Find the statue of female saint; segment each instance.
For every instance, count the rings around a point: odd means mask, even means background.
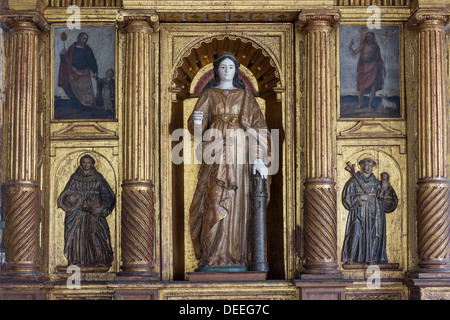
[[[109,184],[99,172],[94,168],[95,160],[89,155],[84,155],[80,160],[80,165],[71,176],[63,191],[58,198],[58,206],[66,212],[64,237],[65,241],[64,253],[70,265],[104,267],[110,267],[113,260],[113,253],[110,242],[110,233],[106,218],[114,209],[116,198]]]
[[[250,177],[251,173],[259,173],[264,180],[266,189],[269,185],[267,162],[269,154],[269,142],[267,126],[260,108],[249,87],[245,86],[238,77],[240,64],[234,54],[225,51],[213,62],[214,70],[214,78],[200,96],[193,112],[188,120],[189,131],[195,136],[204,136],[199,149],[204,154],[198,177],[198,181],[190,209],[190,230],[196,257],[199,261],[199,267],[196,271],[209,272],[247,271],[250,260]],[[214,161],[207,160],[208,155],[212,157]]]
[[[349,211],[343,248],[342,253],[342,260],[344,264],[352,264],[356,263],[367,264],[376,263],[374,264],[388,263],[386,248],[386,213],[392,213],[396,208],[398,203],[398,199],[394,190],[390,185],[388,181],[389,174],[382,172],[382,181],[378,180],[372,172],[373,168],[377,163],[369,156],[362,156],[359,162],[360,171],[356,172],[350,169],[353,176],[347,182],[343,190],[342,199],[344,207]]]

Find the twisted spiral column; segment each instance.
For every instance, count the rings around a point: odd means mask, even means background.
[[[329,183],[319,184],[309,182],[305,183],[304,198],[304,206],[305,256],[307,259],[307,265],[304,267],[313,272],[321,272],[325,270],[328,272],[337,268],[336,262],[337,242],[336,225],[337,227],[336,214],[336,192],[333,184]]]
[[[302,12],[299,17],[298,26],[304,30],[306,37],[306,127],[306,145],[305,158],[306,174],[304,186],[304,253],[305,262],[303,274],[329,275],[341,273],[337,264],[337,209],[334,172],[335,168],[335,124],[333,112],[333,101],[331,47],[330,35],[339,20],[339,15],[334,12]]]
[[[40,269],[40,263],[38,251],[39,249],[39,207],[39,191],[37,185],[27,185],[11,184],[7,186],[5,227],[6,253],[6,271],[11,274],[18,275],[33,275],[39,273]]]
[[[144,272],[148,269],[154,269],[149,264],[143,262],[151,262],[154,256],[153,247],[153,202],[152,185],[143,183],[139,184],[131,183],[133,184],[124,183],[123,186],[124,191],[122,197],[122,258],[123,264],[122,269],[128,270],[131,268],[136,271]]]
[[[8,107],[5,119],[8,127],[6,138],[7,154],[6,158],[8,165],[5,171],[5,183],[6,189],[5,216],[6,270],[9,275],[24,276],[40,274],[39,241],[40,208],[39,197],[39,190],[36,177],[37,171],[38,145],[37,131],[38,109],[37,93],[38,85],[38,37],[40,30],[49,28],[41,16],[37,14],[21,14],[15,15],[11,13],[0,17],[1,21],[9,27],[11,35],[8,72],[10,81],[7,86]]]
[[[417,205],[417,228],[418,234],[419,272],[450,272],[450,193],[448,175],[448,141],[447,126],[448,116],[446,111],[444,51],[444,28],[449,21],[449,16],[436,13],[428,13],[420,10],[413,16],[417,23],[419,32],[419,56],[418,127],[418,182]]]
[[[447,269],[450,245],[450,190],[448,185],[437,183],[428,183],[423,184],[419,187],[417,203],[418,203],[418,216],[417,220],[418,228],[418,241],[419,253],[421,261],[419,264],[422,271],[437,269]]]
[[[152,155],[153,149],[153,118],[154,103],[152,97],[153,93],[154,70],[151,46],[152,33],[158,29],[157,14],[146,15],[121,12],[117,18],[125,33],[125,78],[124,99],[125,103],[124,124],[123,172],[124,174],[122,187],[121,250],[122,262],[120,276],[148,276],[157,279],[158,275],[154,271],[154,214],[152,172],[153,159]]]

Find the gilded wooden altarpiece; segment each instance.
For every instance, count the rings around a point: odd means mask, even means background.
[[[121,178],[120,157],[121,147],[119,143],[121,116],[121,96],[116,89],[114,93],[116,99],[114,117],[107,117],[103,114],[99,117],[92,112],[87,117],[78,115],[72,119],[68,117],[58,118],[55,113],[56,96],[61,92],[61,88],[57,86],[59,69],[56,69],[60,59],[60,51],[61,33],[71,34],[73,39],[82,32],[96,32],[89,37],[101,37],[102,30],[106,30],[109,39],[107,43],[96,41],[101,45],[96,47],[98,51],[97,60],[102,59],[102,55],[108,56],[108,68],[112,67],[116,70],[115,74],[116,88],[120,88],[122,81],[120,75],[122,71],[122,65],[118,62],[122,55],[120,34],[114,18],[99,14],[87,14],[81,16],[81,21],[91,21],[81,25],[81,29],[69,29],[63,16],[56,18],[49,33],[50,49],[53,53],[48,56],[50,66],[48,75],[52,81],[51,91],[49,98],[51,109],[47,118],[49,129],[49,182],[49,207],[51,212],[46,220],[48,231],[47,238],[49,250],[46,266],[51,279],[66,279],[68,262],[64,254],[64,211],[57,207],[57,199],[63,190],[71,175],[79,165],[80,158],[85,154],[91,155],[96,161],[95,165],[109,183],[116,196],[116,203],[115,208],[107,218],[111,234],[111,243],[114,254],[114,260],[107,273],[103,274],[85,272],[86,279],[112,279],[119,269],[120,263],[120,252],[118,248],[120,241],[120,213],[121,199],[119,195]],[[71,42],[66,42],[65,47],[69,48]],[[94,87],[96,79],[91,79]],[[54,42],[60,43],[57,47]]]
[[[398,117],[376,116],[375,111],[372,116],[354,116],[342,115],[341,97],[337,111],[337,191],[340,196],[346,182],[351,176],[345,169],[347,162],[357,164],[362,155],[370,155],[377,163],[373,173],[378,178],[381,172],[388,171],[392,178],[391,180],[400,200],[397,209],[392,213],[386,215],[387,252],[389,265],[382,266],[380,272],[383,278],[400,278],[410,268],[409,263],[412,252],[409,248],[415,240],[408,237],[408,226],[411,222],[407,208],[410,195],[407,190],[408,179],[404,173],[408,171],[406,143],[406,126],[403,77],[392,77],[399,80],[390,84],[399,95],[397,107]],[[386,14],[381,23],[380,30],[385,26],[385,35],[389,34],[387,30],[398,30],[398,56],[391,57],[391,63],[395,64],[398,71],[403,75],[404,55],[403,45],[405,38],[401,21],[406,18],[405,13],[399,12],[390,15]],[[362,34],[373,31],[367,27],[367,20],[349,16],[343,13],[340,26],[349,28],[355,33],[357,29]],[[341,64],[340,55],[349,53],[348,44],[340,42],[340,34],[336,33],[336,42],[340,44],[339,49],[336,53],[337,65],[340,71],[350,68],[356,69],[356,64],[352,66]],[[355,279],[368,277],[361,269],[344,266],[344,276]],[[348,212],[344,207],[342,201],[338,201],[338,218],[342,227],[346,225]],[[338,230],[338,245],[339,261],[341,258],[342,246],[344,242],[345,226]],[[338,84],[336,93],[338,97],[343,93]],[[363,41],[362,37],[354,42]],[[339,78],[339,71],[336,76]],[[368,100],[368,93],[365,98]]]
[[[38,253],[27,261],[16,270],[38,269],[47,282],[47,288],[41,297],[42,281],[32,293],[25,285],[16,287],[31,296],[55,299],[201,299],[226,298],[301,299],[327,297],[337,299],[439,299],[448,297],[448,283],[434,286],[425,284],[420,276],[408,276],[420,266],[422,273],[436,264],[446,266],[446,241],[448,234],[445,223],[436,223],[441,238],[426,233],[432,219],[444,220],[449,215],[445,187],[450,171],[448,160],[450,123],[436,124],[426,117],[424,106],[431,105],[436,119],[448,119],[450,88],[450,36],[442,31],[448,23],[449,9],[437,1],[340,1],[272,1],[266,6],[253,0],[233,2],[225,8],[219,0],[200,4],[173,0],[162,3],[124,0],[107,1],[98,6],[93,1],[73,2],[81,7],[81,27],[114,28],[115,110],[113,118],[62,120],[54,118],[55,49],[56,29],[63,28],[70,14],[66,10],[68,1],[11,1],[9,9],[2,12],[2,137],[2,184],[21,187],[23,182],[37,187],[40,192],[33,205],[39,217],[37,224],[23,226],[18,232],[37,234],[30,243]],[[192,283],[187,275],[195,269],[196,262],[188,230],[188,209],[196,184],[198,164],[173,164],[171,150],[179,141],[170,139],[175,129],[184,128],[202,87],[210,75],[212,62],[219,52],[234,51],[242,64],[243,76],[253,88],[270,128],[279,130],[279,171],[273,176],[271,201],[268,210],[268,261],[270,270],[266,281],[235,285],[226,282]],[[399,115],[395,117],[342,117],[340,113],[340,70],[340,53],[348,48],[339,45],[340,27],[364,26],[367,21],[369,4],[381,7],[381,26],[398,28]],[[86,287],[79,291],[70,290],[60,284],[69,277],[64,268],[68,264],[64,254],[64,212],[57,207],[57,198],[85,153],[92,156],[117,198],[115,210],[107,217],[115,259],[107,272],[85,272]],[[376,160],[375,175],[387,170],[399,199],[398,209],[387,215],[387,253],[390,266],[381,269],[382,288],[367,287],[367,266],[347,267],[342,265],[341,255],[348,212],[341,202],[343,188],[350,175],[345,169],[346,162],[357,163],[361,155],[370,155]],[[24,12],[23,20],[36,36],[37,46],[30,49],[36,77],[28,79],[36,99],[27,104],[35,117],[29,138],[37,147],[18,149],[25,136],[20,131],[21,115],[8,112],[16,93],[31,90],[16,84],[11,87],[10,67],[21,64],[11,53],[11,47],[20,44],[12,31],[23,32],[9,15]],[[426,212],[425,194],[443,189],[435,198],[445,201],[437,208]],[[0,280],[0,297],[8,297],[8,286]],[[437,161],[422,155],[435,146]],[[19,169],[27,166],[35,175],[21,177]],[[427,90],[436,90],[438,99],[428,101]],[[429,33],[444,41],[427,42]],[[431,59],[425,48],[438,48]],[[427,131],[427,125],[440,127],[432,134]],[[12,200],[3,200],[1,206],[11,205]],[[20,157],[20,151],[30,156],[25,160]],[[135,218],[143,219],[136,223],[126,223]]]

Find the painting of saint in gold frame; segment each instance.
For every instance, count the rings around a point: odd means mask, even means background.
[[[65,26],[54,28],[53,39],[54,59],[53,63],[54,73],[54,105],[53,120],[108,120],[115,119],[116,114],[115,69],[115,26],[89,26],[78,29],[69,29]]]
[[[365,25],[341,25],[339,33],[339,58],[340,80],[340,118],[401,118],[401,84],[400,43],[400,31],[399,26],[381,26],[377,29],[370,29]]]

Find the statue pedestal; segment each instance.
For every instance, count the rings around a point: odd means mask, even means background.
[[[405,283],[409,287],[411,300],[450,300],[450,272],[420,272],[414,271],[412,272],[407,272]]]
[[[107,272],[110,268],[110,266],[105,266],[101,265],[103,266],[76,266],[74,267],[78,267],[81,273],[103,273]],[[67,273],[67,269],[69,268],[69,273],[73,273],[72,272],[70,269],[71,266],[57,266],[57,271],[63,273]]]
[[[47,295],[48,289],[45,283],[50,279],[39,272],[35,275],[31,275],[27,276],[23,275],[5,274],[5,273],[0,275],[0,300],[47,300]]]
[[[56,267],[56,271],[55,276],[57,276],[58,281],[66,281],[71,279],[73,280],[78,279],[82,282],[97,281],[112,281],[115,274],[110,271],[111,267],[105,265],[91,266],[80,266],[72,265],[68,266],[60,265]]]
[[[302,280],[295,280],[294,282],[296,286],[300,291],[300,300],[345,300],[345,296],[346,288],[351,285],[353,281],[349,280],[332,279],[332,278],[327,279],[325,278],[313,280],[312,279]]]
[[[370,267],[375,267],[375,266],[380,268],[380,270],[398,270],[399,268],[399,264],[397,263],[383,263],[375,264],[357,263],[354,263],[350,264],[343,264],[342,266],[344,270],[349,270],[366,269]]]
[[[265,281],[267,277],[267,272],[247,271],[245,272],[187,272],[189,282],[190,281]]]
[[[37,282],[33,279],[26,281],[22,278],[18,279],[9,279],[5,277],[0,277],[0,300],[44,300],[48,299],[47,296],[48,289],[46,287],[46,281],[44,280]]]

